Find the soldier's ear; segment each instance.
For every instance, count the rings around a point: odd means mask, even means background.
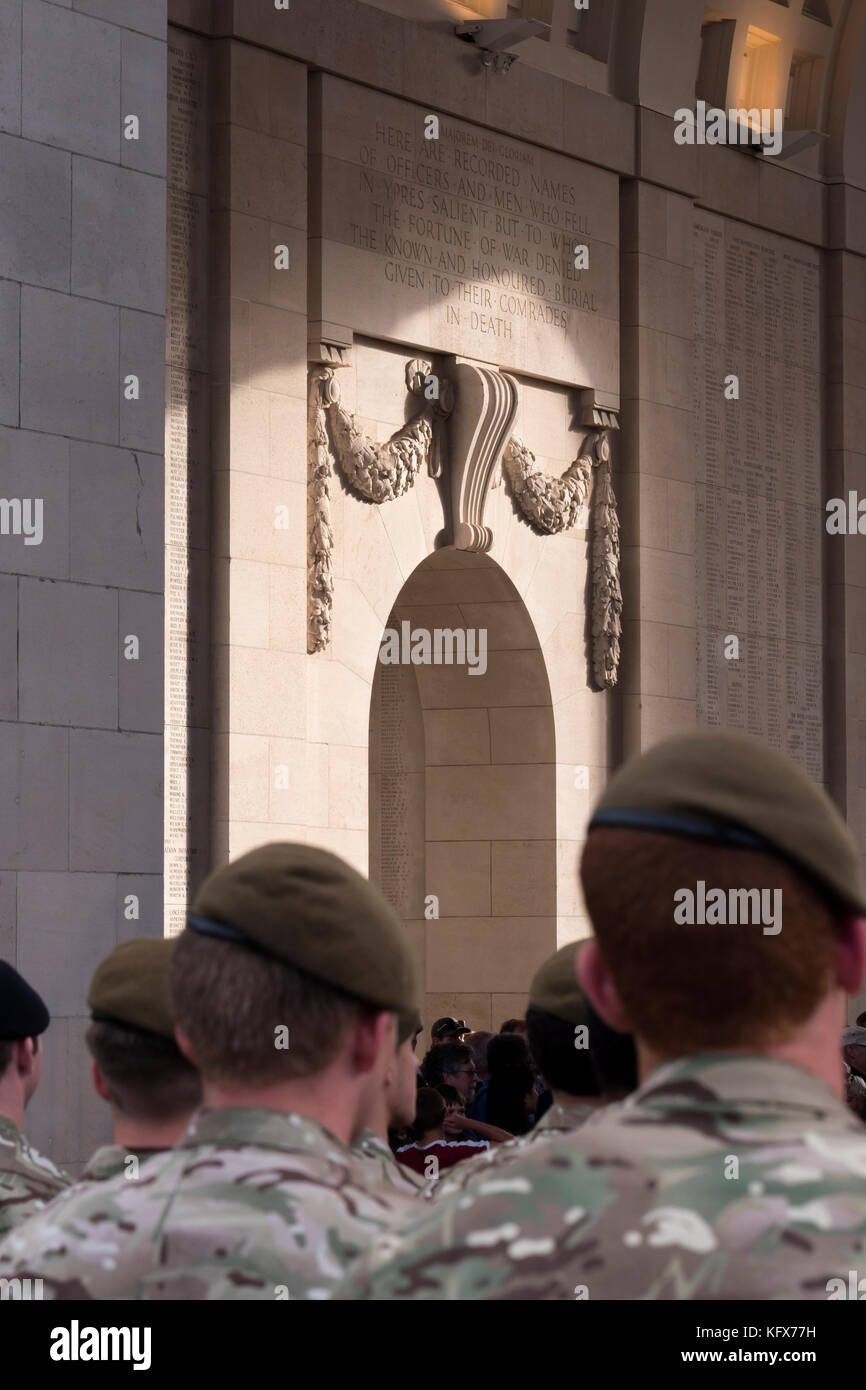
[[[29,1037],[15,1042],[13,1053],[13,1062],[18,1074],[22,1079],[30,1077],[36,1069],[39,1062],[39,1049],[38,1038]]]
[[[175,1025],[174,1030],[175,1040],[179,1049],[183,1055],[193,1066],[198,1067],[198,1061],[195,1055],[189,1040],[184,1032],[179,1026]]]
[[[862,985],[866,960],[866,919],[851,915],[844,918],[837,924],[836,933],[835,959],[836,981],[845,992],[852,995],[858,993]]]
[[[96,1062],[91,1060],[91,1075],[93,1084],[97,1094],[105,1101],[110,1104],[112,1103],[112,1097],[108,1086]]]
[[[607,963],[594,939],[588,939],[577,954],[577,974],[580,984],[593,1008],[610,1027],[619,1032],[629,1033],[633,1031],[627,1012],[609,970]]]

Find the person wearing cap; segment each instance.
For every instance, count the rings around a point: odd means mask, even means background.
[[[12,966],[0,959],[0,1238],[41,1209],[70,1183],[71,1179],[29,1143],[23,1133],[24,1111],[35,1093],[41,1077],[43,1053],[39,1039],[49,1026],[50,1017],[43,1000]]]
[[[471,1031],[465,1020],[451,1017],[443,1017],[434,1022],[431,1029],[431,1046],[453,1043],[463,1043],[466,1037]]]
[[[590,1003],[613,1028],[635,1034],[640,1084],[634,1095],[605,1109],[571,1134],[526,1147],[506,1178],[476,1185],[470,1204],[457,1193],[432,1205],[385,1248],[374,1245],[341,1289],[340,1298],[824,1300],[843,1297],[866,1243],[866,1133],[846,1106],[839,1040],[847,997],[860,989],[866,957],[866,902],[856,848],[835,806],[791,760],[745,736],[705,730],[667,740],[627,764],[612,777],[590,822],[581,862],[581,885],[596,935],[579,952],[579,980]]]
[[[411,1196],[425,1194],[427,1186],[423,1179],[397,1161],[388,1141],[388,1129],[402,1129],[415,1121],[417,1087],[415,1046],[422,1027],[420,1014],[412,1012],[398,1016],[397,1050],[394,1060],[385,1075],[383,1088],[374,1112],[352,1145],[352,1152],[372,1174],[372,1180],[381,1182]]]
[[[376,888],[336,856],[307,845],[270,843],[212,872],[198,891],[170,963],[170,998],[179,1048],[202,1071],[204,1104],[173,1151],[149,1158],[138,1179],[114,1178],[102,1183],[85,1217],[87,1240],[67,1252],[55,1241],[23,1267],[43,1281],[45,1299],[325,1299],[345,1268],[377,1232],[387,1229],[415,1200],[362,1178],[362,1167],[348,1147],[377,1112],[387,1072],[395,1058],[399,1015],[417,1010],[419,1002],[413,957],[398,919]]]

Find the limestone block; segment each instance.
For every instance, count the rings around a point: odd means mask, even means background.
[[[336,660],[305,659],[308,685],[307,708],[308,736],[313,742],[332,743],[361,747],[367,747],[370,698],[370,683]]]
[[[495,129],[504,129],[514,136],[541,143],[557,150],[563,149],[563,119],[565,82],[553,76],[547,76],[541,80],[539,74],[527,65],[517,63],[504,80],[490,69],[484,69],[486,123]]]
[[[271,565],[238,558],[216,557],[214,561],[214,628],[232,646],[265,648],[269,646],[269,610]]]
[[[70,218],[70,154],[45,145],[0,134],[0,163],[3,169],[4,198],[0,208],[0,276],[50,289],[69,290]]]
[[[764,157],[756,157],[746,150],[707,145],[695,147],[701,188],[700,200],[701,204],[723,214],[747,221],[761,222],[760,211],[761,168],[769,161]]]
[[[492,754],[491,761],[500,764],[536,764],[553,763],[555,756],[555,734],[553,712],[549,705],[524,708],[514,707],[492,708],[489,713]]]
[[[800,174],[777,164],[773,158],[762,157],[759,163],[760,184],[758,222],[764,227],[788,234],[795,234],[802,239],[820,245],[824,237],[824,190],[820,181]],[[866,246],[856,248],[862,251]]]
[[[491,996],[491,1032],[499,1029],[503,1023],[512,1018],[524,1018],[528,1004],[528,987],[534,971],[528,976],[526,989],[521,993],[496,993]],[[552,955],[554,947],[547,953]]]
[[[635,109],[628,103],[571,82],[564,82],[563,87],[563,151],[568,154],[595,162],[626,175],[633,175],[635,166]]]
[[[329,750],[324,744],[306,743],[296,739],[273,739],[269,739],[269,820],[273,823],[284,821],[290,824],[299,820],[309,827],[323,827],[329,825]],[[288,787],[277,787],[277,773],[279,772],[281,785],[288,773]]]
[[[73,216],[72,221],[72,292],[91,299],[101,300],[159,314],[164,312],[166,287],[166,254],[163,235],[166,213],[165,180],[147,174],[76,156],[73,160],[72,177]],[[108,223],[112,229],[110,237],[103,233]]]
[[[335,573],[353,579],[384,628],[397,596],[408,598],[409,591],[401,592],[404,578],[388,541],[382,517],[383,508],[364,503],[353,497],[347,497],[343,509],[342,524],[335,532]],[[337,487],[331,486],[332,497],[339,494]]]
[[[592,764],[574,764],[561,762],[556,765],[557,812],[556,816],[557,834],[562,838],[579,841],[585,838],[587,827],[594,805],[601,795],[607,776],[605,769]]]
[[[164,727],[164,602],[162,594],[147,594],[121,589],[118,594],[117,658],[118,662],[118,725],[122,730],[161,733]],[[138,638],[139,660],[127,659],[126,651],[132,649],[127,640],[131,635]]]
[[[275,565],[270,567],[269,645],[271,649],[296,653],[306,651],[306,569]]]
[[[668,737],[693,730],[696,724],[695,702],[667,697],[641,695],[626,695],[623,700],[623,745],[628,755],[647,748]]]
[[[630,253],[624,260],[635,254],[636,264],[625,269],[624,274],[631,275],[631,283],[636,286],[636,304],[625,306],[629,321],[683,338],[689,338],[693,336],[692,277],[690,269],[659,258],[637,253]],[[632,317],[632,309],[637,316]]]
[[[269,470],[272,476],[306,483],[307,475],[306,442],[306,405],[302,399],[289,397],[279,394],[272,394],[267,397],[268,404],[269,438],[268,456]]]
[[[610,760],[609,744],[611,735],[610,726],[614,704],[614,692],[589,690],[584,684],[568,693],[554,705],[557,757],[560,762],[568,762],[574,766],[608,767]]]
[[[0,575],[0,720],[15,721],[18,717],[18,582],[16,576]]]
[[[588,915],[580,881],[580,863],[584,842],[559,838],[556,843],[556,891],[558,914],[563,917],[584,917]]]
[[[241,299],[299,313],[305,312],[306,296],[306,246],[304,232],[281,222],[254,217],[238,212],[225,213],[215,212],[212,220],[213,238],[224,238],[222,252],[230,257],[231,293]],[[287,269],[276,269],[276,247],[288,247],[289,265]]]
[[[480,765],[473,767],[430,767],[426,772],[426,799],[427,835],[429,840],[554,838],[555,832],[554,794],[550,767],[529,765]]]
[[[555,918],[542,916],[526,917],[445,918],[427,923],[427,989],[432,992],[451,990],[467,991],[516,992],[526,990],[536,969],[555,948]]]
[[[423,708],[479,708],[494,705],[541,705],[549,703],[550,696],[546,676],[539,652],[535,651],[488,651],[486,673],[470,675],[470,666],[429,665],[416,667],[419,692]]]
[[[511,603],[480,604],[466,603],[460,605],[464,627],[487,631],[487,651],[538,648],[539,638],[524,604],[516,601]]]
[[[215,829],[214,840],[214,862],[227,862],[263,845],[275,842],[305,843],[307,839],[307,828],[299,825],[290,826],[283,824],[275,825],[265,822],[253,822],[233,821],[228,824],[218,824]]]
[[[492,915],[496,917],[554,915],[557,909],[556,878],[556,843],[552,840],[509,840],[493,842],[492,848],[491,876],[492,896]]]
[[[426,711],[424,718],[425,752],[427,765],[460,765],[490,763],[490,715],[501,711],[489,711],[482,709],[443,709]]]
[[[130,734],[71,729],[69,735],[69,802],[73,809],[69,829],[70,868],[74,871],[161,872],[163,863],[163,744],[161,736],[140,733]]]
[[[624,401],[622,413],[623,427],[640,451],[640,471],[686,481],[695,481],[696,462],[693,435],[693,412],[646,401]],[[627,468],[634,461],[626,455],[623,459],[623,468]]]
[[[19,602],[19,718],[33,724],[80,725],[92,728],[117,728],[118,719],[118,598],[116,590],[84,585],[36,579],[20,579]]]
[[[828,319],[828,354],[827,373],[829,381],[839,381],[847,385],[856,385],[866,380],[866,322],[851,318],[834,316]]]
[[[591,649],[589,632],[584,615],[567,614],[555,628],[545,644],[543,653],[550,694],[544,699],[531,701],[536,704],[551,703],[555,706],[570,696],[573,691],[586,689],[591,670]]]
[[[67,811],[68,799],[68,733],[66,729],[17,723],[0,724],[0,783],[6,790],[0,809],[0,864],[12,869],[66,870],[69,862]]]
[[[213,550],[216,555],[229,555],[233,558],[278,565],[302,564],[306,553],[306,490],[303,484],[233,471],[217,473],[214,482],[214,517]]]
[[[98,159],[117,162],[120,155],[120,29],[77,12],[62,13],[56,5],[29,0],[23,14],[22,133],[27,138]]]
[[[368,832],[363,830],[335,827],[313,827],[306,832],[306,842],[328,850],[342,858],[364,876],[368,874]]]
[[[123,32],[121,40],[121,125],[130,114],[139,116],[139,139],[128,140],[121,131],[121,162],[124,166],[162,177],[166,175],[166,115],[167,111],[166,34],[164,29],[159,37],[147,37],[137,32]]]
[[[15,134],[20,133],[21,77],[21,51],[22,7],[21,0],[0,0],[0,130]]]
[[[4,872],[0,876],[0,959],[14,966],[16,961],[17,883],[17,874]]]
[[[74,9],[158,39],[165,39],[167,22],[166,0],[71,0]]]
[[[117,875],[116,880],[115,905],[118,941],[141,937],[160,938],[163,934],[163,876],[159,874],[144,875]],[[138,899],[138,918],[127,917],[126,899],[132,896]]]
[[[410,492],[382,507],[382,516],[385,533],[404,577],[408,577],[425,556],[426,550],[425,536],[414,488]]]
[[[484,917],[491,913],[491,847],[489,842],[473,840],[467,841],[429,842],[426,847],[425,895],[434,894],[439,900],[439,917]]]
[[[697,156],[698,146],[677,145],[674,140],[674,121],[669,117],[642,106],[636,112],[638,120],[638,166],[636,171],[640,177],[667,188],[696,196],[699,186],[699,174]],[[691,104],[693,98],[690,94],[684,104]]]
[[[120,309],[120,343],[118,380],[119,402],[119,442],[122,446],[160,455],[165,447],[165,380],[162,365],[165,349],[165,320],[162,315],[141,313],[130,309]],[[138,377],[139,399],[126,399],[125,379],[132,374]]]
[[[26,428],[109,444],[117,440],[120,389],[117,370],[118,310],[114,306],[23,285],[21,297],[21,426]]]
[[[693,401],[694,339],[678,337],[636,325],[623,336],[623,365],[624,395],[689,410]]]
[[[12,281],[0,281],[0,425],[17,426],[19,418],[20,363],[19,352],[20,330],[20,286]]]
[[[214,726],[215,730],[280,737],[289,732],[298,737],[303,737],[305,720],[305,659],[302,655],[240,647],[218,647],[214,655]]]
[[[81,1015],[87,1013],[86,996],[93,970],[114,946],[117,938],[117,906],[115,877],[109,873],[39,873],[25,872],[18,875],[18,919],[20,926],[18,949],[18,968],[42,995],[51,1013],[62,1016]]]
[[[216,205],[229,207],[237,213],[307,231],[307,177],[305,148],[301,145],[238,126],[220,129],[216,147],[217,155],[215,171],[216,185],[226,191]]]
[[[121,576],[127,586],[162,594],[164,583],[163,518],[164,502],[164,460],[144,453],[73,442],[70,447],[70,522],[71,538],[70,577],[88,583],[116,584]]]
[[[249,306],[250,355],[250,384],[257,389],[277,392],[282,394],[303,397],[306,392],[306,320],[303,314],[255,303]],[[297,269],[300,277],[306,275],[303,259]]]
[[[331,826],[339,828],[366,830],[368,823],[368,751],[364,748],[333,745],[326,751],[327,757],[326,769],[321,769],[327,780],[328,819]],[[321,770],[317,767],[314,775],[318,779]]]

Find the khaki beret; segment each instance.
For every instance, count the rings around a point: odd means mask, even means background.
[[[588,1019],[584,997],[576,975],[576,958],[580,943],[571,942],[546,959],[534,976],[529,990],[529,1006],[553,1015],[571,1024],[586,1024]]]
[[[725,731],[702,730],[665,740],[629,761],[611,777],[590,821],[589,831],[609,827],[642,829],[706,841],[717,845],[755,849],[785,859],[812,878],[837,903],[866,916],[866,899],[856,845],[841,815],[824,791],[786,756],[749,737]]]
[[[138,938],[122,942],[100,963],[93,975],[87,999],[88,1006],[95,1021],[112,1022],[173,1039],[174,1032],[167,988],[169,965],[176,941],[168,938]]]
[[[216,870],[201,885],[186,923],[192,930],[258,949],[376,1008],[408,1013],[419,1008],[420,998],[414,959],[403,925],[377,888],[336,855],[306,844],[272,843],[253,850]]]
[[[416,1008],[408,1011],[398,1013],[398,1031],[397,1040],[399,1047],[422,1028],[422,1022],[420,1013]]]

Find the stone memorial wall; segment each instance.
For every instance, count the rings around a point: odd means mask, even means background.
[[[697,473],[698,722],[749,732],[790,755],[817,781],[823,780],[823,660],[821,606],[821,551],[824,519],[822,479],[819,254],[812,248],[700,211],[695,224],[695,290]],[[739,399],[725,399],[724,383],[731,373],[738,378]],[[739,639],[739,657],[724,655],[734,650],[730,637]]]
[[[417,348],[468,356],[516,371],[613,392],[618,391],[618,180],[614,174],[444,116],[433,127],[425,109],[325,75],[316,80],[311,145],[319,170],[311,212],[313,278],[310,317],[332,325],[345,325],[347,304],[352,304],[351,328],[380,338],[412,342]],[[575,266],[581,247],[587,248],[587,268]],[[427,139],[425,128],[439,133]]]

